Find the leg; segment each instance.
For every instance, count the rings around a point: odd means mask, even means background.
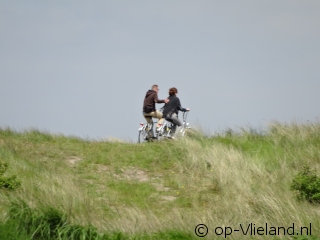
[[[151,113],[144,113],[143,115],[147,122],[150,123],[152,122],[152,117]]]
[[[157,128],[161,127],[159,126],[163,124],[164,120],[164,118],[160,118],[158,121],[157,126]]]
[[[180,119],[179,120],[177,114],[172,114],[171,116],[167,116],[166,119],[171,122],[180,127],[181,125],[182,127],[182,123]]]
[[[172,133],[174,136],[177,129],[179,133],[180,130],[181,132],[182,124],[181,120],[179,120],[177,114],[172,114],[171,116],[167,116],[166,119],[167,120],[174,124],[174,125],[172,129]]]
[[[164,119],[162,115],[162,113],[157,110],[155,112],[151,112],[153,113],[152,116],[153,118],[157,118],[158,120],[158,122],[156,127],[157,129],[160,125],[161,124],[163,123]]]
[[[146,119],[146,116],[150,116],[154,118],[157,118],[158,120],[158,122],[156,127],[157,129],[160,125],[161,124],[163,123],[164,119],[163,117],[162,119],[162,113],[158,111],[153,111],[155,112],[145,113],[144,115]]]

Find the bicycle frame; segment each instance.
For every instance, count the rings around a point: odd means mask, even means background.
[[[170,122],[165,120],[163,124],[159,127],[157,134],[157,138],[159,141],[159,137],[165,137],[169,138],[171,137],[171,133],[173,125],[174,124]]]
[[[160,140],[160,139],[165,137],[166,138],[172,138],[172,130],[174,126],[174,124],[173,123],[166,120],[165,121],[159,128],[157,134],[157,139]],[[183,123],[181,131],[181,135],[184,136],[186,129],[190,129],[189,125],[190,124],[186,122],[187,116],[189,111],[185,111],[187,112],[183,112]]]
[[[140,126],[138,130],[141,131],[145,131],[146,128],[149,124],[149,127],[152,127],[152,124],[148,123],[140,123]]]

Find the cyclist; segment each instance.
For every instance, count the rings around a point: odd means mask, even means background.
[[[157,93],[159,92],[159,88],[158,85],[154,84],[153,86],[152,84],[151,90],[148,90],[145,96],[143,106],[143,115],[146,120],[148,123],[152,123],[152,117],[154,118],[158,118],[158,121],[156,129],[161,125],[164,120],[164,118],[162,118],[163,114],[161,112],[157,111],[155,107],[155,103],[167,103],[170,101],[167,99],[163,100],[159,100],[158,97]],[[153,130],[151,129],[152,130],[152,134],[153,134]]]
[[[163,108],[163,115],[167,121],[171,122],[174,124],[173,129],[173,135],[175,135],[175,132],[180,132],[182,127],[182,123],[180,119],[178,117],[178,112],[179,110],[184,112],[186,111],[190,111],[190,109],[188,108],[182,108],[181,105],[179,98],[177,96],[178,92],[177,88],[174,87],[169,89],[169,98],[168,96],[169,101]],[[177,127],[178,125],[178,129]]]

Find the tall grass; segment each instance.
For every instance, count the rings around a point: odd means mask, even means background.
[[[104,141],[89,141],[73,137],[43,133],[36,130],[17,132],[10,129],[0,129],[0,159],[9,164],[8,174],[15,174],[21,182],[21,187],[13,191],[0,190],[0,236],[14,236],[16,240],[29,238],[40,239],[197,239],[193,229],[201,222],[209,227],[208,239],[221,238],[213,232],[216,227],[231,227],[238,230],[240,224],[247,226],[251,222],[257,227],[266,225],[278,227],[290,227],[294,223],[297,231],[302,227],[312,225],[312,237],[320,237],[320,206],[297,200],[290,188],[293,177],[303,166],[308,165],[320,173],[320,123],[293,124],[282,124],[274,122],[263,134],[249,129],[234,134],[230,131],[212,136],[207,136],[198,131],[191,132],[184,138],[177,141],[167,141],[139,144]],[[251,238],[234,231],[227,239]],[[250,236],[255,239],[269,239],[270,236]],[[274,238],[289,238],[282,234]]]

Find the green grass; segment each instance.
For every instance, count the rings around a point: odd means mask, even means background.
[[[18,132],[11,129],[0,129],[0,161],[7,163],[9,167],[5,174],[9,176],[16,175],[21,184],[16,190],[0,189],[0,239],[198,239],[194,232],[194,227],[202,222],[209,227],[208,239],[221,239],[214,234],[214,228],[220,226],[229,226],[235,228],[241,224],[253,223],[257,226],[263,226],[266,222],[273,226],[291,226],[293,222],[297,228],[312,225],[312,236],[295,236],[299,239],[317,239],[320,235],[320,206],[306,201],[299,201],[290,189],[294,177],[306,164],[320,174],[320,123],[292,124],[272,123],[266,132],[259,133],[251,129],[235,133],[229,131],[211,136],[207,136],[198,131],[191,132],[183,139],[176,141],[167,141],[137,144],[115,141],[91,141],[73,137],[44,133],[37,130]],[[235,233],[227,239],[270,239],[269,236],[245,236]],[[274,239],[293,239],[288,236],[274,236]]]

